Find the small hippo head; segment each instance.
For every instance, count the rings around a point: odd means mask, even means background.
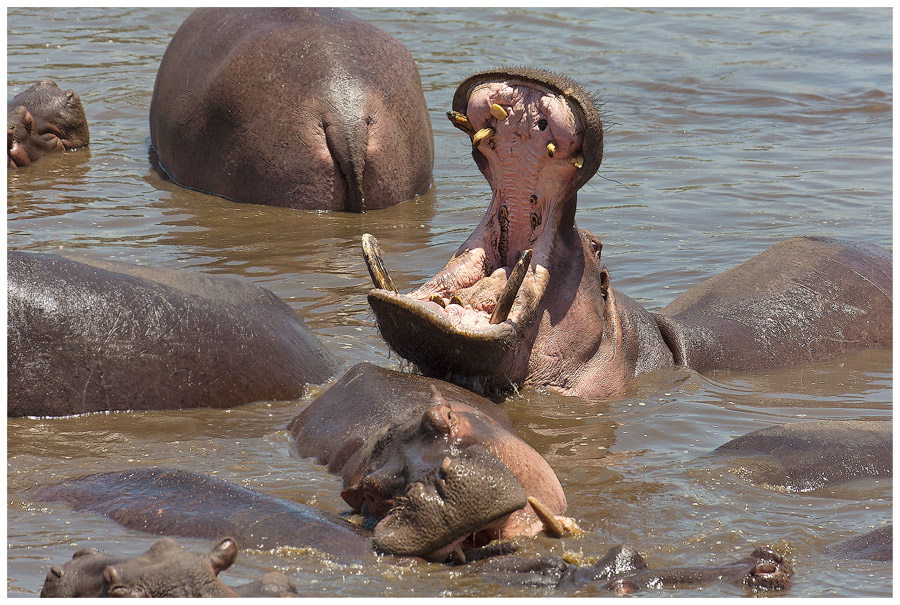
[[[441,559],[459,542],[474,533],[485,532],[487,540],[497,536],[497,530],[512,513],[526,507],[526,494],[519,480],[496,453],[507,447],[508,431],[476,409],[457,401],[448,402],[434,387],[431,400],[424,410],[414,410],[404,419],[382,429],[364,444],[343,466],[345,501],[362,514],[379,520],[375,532],[375,546],[386,553],[422,556]]]
[[[103,553],[95,548],[88,548],[77,551],[71,560],[63,565],[53,565],[47,575],[41,591],[41,597],[48,598],[77,598],[98,597],[103,587],[103,572],[108,566],[121,561],[122,557],[117,557]]]
[[[210,553],[203,555],[187,552],[172,538],[163,538],[156,543],[144,554],[139,557],[107,566],[102,575],[104,586],[100,596],[113,597],[140,597],[153,598],[176,597],[190,598],[205,597],[232,597],[238,594],[224,585],[217,577],[221,571],[231,566],[237,555],[237,545],[233,539],[226,538],[217,543]]]
[[[375,287],[368,296],[383,337],[400,355],[416,364],[424,374],[437,377],[475,377],[497,385],[525,380],[532,347],[545,311],[551,305],[571,301],[579,286],[574,272],[587,273],[580,264],[599,260],[599,243],[584,249],[574,228],[577,192],[599,168],[603,154],[603,127],[595,100],[572,80],[546,71],[523,68],[489,70],[470,76],[458,86],[448,118],[471,137],[473,158],[492,188],[492,202],[477,228],[440,272],[419,288],[402,296],[392,288],[377,254],[365,253]],[[590,275],[600,291],[600,267]],[[574,275],[569,278],[551,274],[555,271]]]
[[[62,91],[52,80],[44,79],[14,97],[8,104],[8,168],[12,169],[28,165],[51,153],[83,147],[89,144],[89,129],[80,98],[74,90]]]

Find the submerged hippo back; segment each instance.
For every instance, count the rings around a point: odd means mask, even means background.
[[[746,262],[694,287],[664,308],[657,317],[662,335],[674,353],[676,362],[702,372],[714,370],[748,370],[827,360],[844,353],[866,348],[886,348],[892,345],[892,255],[881,247],[821,237],[798,237],[779,243]]]
[[[53,255],[12,252],[8,253],[8,365],[9,369],[8,416],[56,416],[96,411],[228,407],[264,399],[289,399],[302,396],[306,382],[320,383],[331,376],[330,359],[294,311],[270,291],[226,278],[206,276],[185,271],[157,269],[100,261],[97,266]]]

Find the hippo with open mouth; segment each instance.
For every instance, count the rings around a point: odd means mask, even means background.
[[[654,316],[610,285],[610,273],[600,262],[601,241],[575,224],[576,193],[599,168],[603,151],[603,128],[596,104],[589,94],[568,78],[533,68],[487,70],[462,81],[454,95],[450,120],[472,138],[473,158],[492,188],[491,203],[479,225],[442,270],[416,290],[400,295],[386,271],[375,238],[365,234],[362,247],[375,288],[367,295],[383,337],[396,352],[416,365],[423,374],[492,390],[518,383],[591,398],[604,398],[620,393],[633,376],[678,363],[700,371],[757,369],[823,360],[857,349],[892,345],[892,259],[890,253],[876,246],[815,237],[794,238],[776,245],[744,264],[696,286]]]

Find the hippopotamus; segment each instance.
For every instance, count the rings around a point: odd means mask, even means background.
[[[893,525],[887,525],[866,533],[826,547],[826,553],[848,559],[859,560],[869,560],[883,562],[892,561],[892,551]]]
[[[152,96],[149,118],[152,146],[156,150],[160,167],[175,183],[233,200],[310,210],[364,211],[387,207],[425,192],[430,187],[433,162],[432,129],[417,69],[407,49],[390,35],[340,9],[286,8],[205,8],[193,12],[176,32],[161,61]]]
[[[627,545],[620,545],[610,549],[601,559],[592,565],[584,566],[569,562],[558,556],[526,557],[511,555],[487,559],[471,564],[466,572],[482,574],[498,583],[564,590],[589,585],[597,585],[619,594],[630,594],[641,590],[694,587],[725,581],[757,590],[778,590],[788,588],[793,574],[792,565],[779,553],[769,547],[756,547],[748,556],[723,565],[650,569],[642,556],[633,548]]]
[[[866,477],[892,477],[892,421],[821,420],[789,423],[761,429],[731,440],[714,451],[719,454],[729,454],[733,456],[762,456],[766,462],[750,475],[755,482],[781,487],[791,492],[806,492],[848,481]]]
[[[63,91],[51,79],[43,79],[14,97],[8,104],[8,169],[14,169],[29,165],[47,155],[67,150],[72,150],[87,146],[90,140],[88,124],[80,98],[74,90]]]
[[[232,565],[237,556],[238,546],[232,538],[225,538],[219,541],[208,554],[203,555],[187,552],[173,539],[166,537],[154,544],[142,555],[131,558],[117,557],[103,553],[93,547],[76,551],[71,560],[63,565],[52,565],[41,590],[41,597],[71,598],[124,597],[263,597],[296,596],[296,587],[282,572],[272,572],[250,583],[233,587],[226,586],[218,577],[219,573]]]
[[[473,159],[492,187],[491,203],[478,226],[439,273],[405,295],[396,291],[369,233],[363,237],[363,251],[376,288],[367,295],[381,334],[394,351],[417,366],[423,374],[493,389],[522,384],[589,398],[604,398],[619,394],[634,376],[678,363],[700,371],[727,370],[741,371],[823,360],[864,347],[890,347],[892,335],[892,262],[890,253],[878,247],[818,237],[795,238],[779,244],[742,265],[700,284],[654,315],[611,286],[610,270],[600,263],[602,243],[596,236],[575,226],[577,192],[599,168],[603,153],[603,127],[594,98],[571,79],[541,70],[520,68],[487,70],[466,78],[456,89],[448,119],[471,138]]]
[[[364,516],[379,520],[375,528],[375,543],[390,552],[444,559],[457,546],[473,548],[497,538],[506,539],[521,535],[532,536],[542,531],[555,536],[577,531],[574,521],[562,515],[566,508],[566,499],[558,478],[542,456],[516,435],[507,414],[498,405],[463,388],[434,379],[392,371],[369,364],[357,364],[290,423],[288,429],[299,455],[314,458],[343,479],[343,500]],[[456,510],[447,504],[455,491],[448,486],[438,488],[443,510],[452,509],[444,519],[434,542],[426,542],[431,524],[420,521],[409,524],[415,530],[402,535],[393,529],[399,514],[409,516],[411,498],[421,497],[420,478],[442,473],[447,461],[474,451],[486,454],[476,460],[484,467],[466,481],[484,481],[495,474],[499,479],[511,472],[515,485],[496,490],[498,499],[515,505],[501,517],[488,520],[472,516],[478,512],[471,496],[467,505]],[[455,487],[464,493],[475,490],[461,485]]]
[[[104,514],[126,528],[162,535],[215,539],[230,536],[244,547],[266,550],[284,546],[315,549],[339,561],[370,562],[374,559],[370,531],[340,517],[303,504],[261,493],[209,476],[177,469],[159,468],[142,468],[133,470],[102,473],[70,479],[37,488],[33,494],[36,501],[69,502],[75,510]]]
[[[55,255],[8,251],[8,416],[58,416],[100,411],[227,407],[263,400],[286,400],[302,396],[307,384],[327,381],[333,373],[333,361],[295,312],[270,291],[230,278],[204,275],[191,271],[154,268],[82,257],[78,260]]]

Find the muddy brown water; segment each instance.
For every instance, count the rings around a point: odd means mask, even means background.
[[[8,99],[43,76],[80,92],[91,124],[92,146],[8,174],[7,247],[46,252],[76,249],[102,258],[235,276],[274,290],[300,314],[345,370],[361,360],[396,369],[402,365],[378,336],[365,296],[370,286],[358,244],[364,231],[377,235],[398,288],[412,288],[439,269],[476,225],[488,203],[489,189],[471,159],[467,141],[444,117],[457,82],[475,70],[500,64],[526,64],[566,73],[599,94],[607,122],[606,157],[600,171],[579,195],[578,225],[599,235],[614,286],[656,311],[686,289],[792,235],[821,234],[892,246],[892,46],[890,9],[443,9],[353,9],[405,43],[419,66],[436,136],[434,188],[419,198],[367,215],[303,212],[236,203],[174,186],[150,167],[147,115],[157,65],[187,9],[13,9],[8,9]],[[787,596],[891,596],[892,564],[834,560],[822,552],[827,545],[892,522],[892,481],[863,481],[824,492],[788,493],[747,481],[751,469],[707,454],[732,437],[766,426],[799,420],[892,418],[892,353],[878,350],[802,367],[750,374],[703,376],[679,367],[641,377],[620,398],[599,402],[525,390],[504,403],[522,436],[548,459],[566,489],[570,512],[587,531],[580,539],[530,541],[533,552],[575,553],[589,559],[617,543],[631,543],[655,566],[719,563],[746,554],[759,543],[786,551],[797,572]],[[159,465],[198,471],[335,512],[344,510],[338,480],[313,463],[291,454],[285,426],[323,389],[316,387],[301,401],[256,403],[236,409],[103,414],[57,419],[16,419],[7,421],[7,594],[36,597],[49,567],[90,545],[119,554],[141,554],[157,538],[122,528],[106,518],[74,513],[65,505],[32,502],[28,487],[92,472]],[[386,560],[370,568],[342,567],[314,553],[285,550],[274,552],[244,551],[223,578],[233,584],[275,569],[286,571],[306,595],[535,595],[528,589],[503,587],[429,563],[401,569]],[[745,589],[719,585],[692,592],[665,591],[664,595],[742,596]],[[186,547],[207,551],[211,541],[184,539]],[[596,587],[566,594],[602,595]]]

